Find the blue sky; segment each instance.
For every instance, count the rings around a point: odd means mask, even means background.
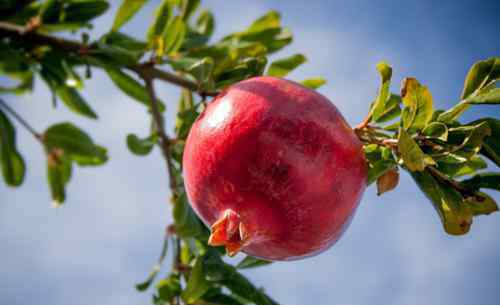
[[[101,305],[150,304],[151,293],[136,293],[133,284],[145,277],[158,254],[164,226],[170,222],[167,180],[159,151],[145,158],[136,158],[127,151],[124,140],[128,133],[146,134],[149,120],[144,108],[115,90],[105,75],[96,71],[92,80],[87,82],[84,94],[99,114],[101,120],[93,121],[78,117],[61,107],[53,111],[48,90],[39,81],[33,94],[21,97],[8,96],[4,98],[39,130],[55,122],[71,120],[91,133],[95,141],[108,145],[111,159],[103,168],[77,169],[68,189],[68,202],[62,209],[52,209],[45,179],[45,167],[43,149],[24,131],[19,129],[19,145],[29,165],[26,181],[20,189],[9,189],[0,183],[0,271],[0,304]],[[254,19],[271,9],[282,12],[283,21],[295,34],[295,42],[277,57],[302,52],[308,56],[309,62],[290,75],[290,79],[299,80],[321,75],[329,81],[320,91],[333,101],[352,125],[361,121],[375,95],[379,81],[374,64],[384,59],[394,66],[393,90],[397,92],[401,77],[415,76],[433,92],[435,106],[441,109],[457,102],[467,70],[474,61],[500,54],[500,42],[498,38],[500,1],[357,1],[205,1],[202,6],[213,9],[217,18],[217,38],[230,31],[242,29]],[[416,304],[491,305],[499,303],[500,258],[499,215],[477,218],[470,233],[463,237],[452,237],[445,234],[432,207],[405,173],[397,190],[378,198],[373,187],[367,190],[352,224],[342,239],[330,250],[318,256],[297,262],[277,263],[265,268],[249,271],[245,273],[284,305],[363,305],[368,304],[411,305]],[[124,30],[140,35],[145,32],[156,1],[150,3]],[[178,88],[158,83],[157,89],[161,98],[168,102],[177,100]],[[474,114],[467,113],[465,121],[481,115],[499,116],[498,108],[479,107]],[[102,33],[111,26],[115,5],[112,11],[98,20],[96,31]],[[172,122],[173,108],[166,119]]]

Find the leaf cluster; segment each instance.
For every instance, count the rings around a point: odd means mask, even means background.
[[[500,174],[498,170],[500,163],[500,121],[496,118],[484,118],[471,122],[461,123],[458,118],[471,106],[481,104],[493,106],[499,104],[500,58],[494,57],[475,63],[470,69],[465,80],[460,102],[446,111],[435,109],[432,95],[429,89],[413,78],[403,79],[400,94],[394,94],[390,92],[392,69],[387,63],[381,62],[377,66],[382,82],[377,96],[371,107],[370,114],[363,124],[356,128],[356,132],[365,144],[364,148],[369,167],[369,183],[377,181],[378,194],[389,191],[397,186],[400,168],[409,172],[421,190],[431,201],[437,212],[447,233],[459,236],[468,232],[475,216],[489,214],[498,210],[497,204],[492,197],[481,191],[485,189],[500,190]]]

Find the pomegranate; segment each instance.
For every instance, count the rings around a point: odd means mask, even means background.
[[[187,140],[183,157],[185,184],[190,204],[206,225],[211,227],[210,245],[219,246],[224,245],[229,255],[233,255],[239,251],[268,260],[294,260],[318,254],[333,245],[340,237],[350,222],[365,189],[367,172],[361,143],[334,105],[322,95],[291,81],[272,77],[256,77],[238,83],[228,88],[214,99],[193,125]]]

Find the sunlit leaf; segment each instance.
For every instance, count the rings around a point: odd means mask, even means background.
[[[467,100],[472,104],[500,104],[500,88],[495,88],[483,94],[480,94],[476,96],[469,99]]]
[[[390,83],[392,75],[392,69],[386,62],[381,62],[377,64],[377,69],[381,76],[382,84],[379,90],[379,92],[372,109],[372,116],[374,121],[378,121],[386,109],[386,103],[390,95]]]
[[[319,88],[326,83],[326,80],[322,78],[311,78],[301,82],[302,85],[308,88],[313,89],[317,89]]]
[[[268,68],[267,75],[271,76],[280,77],[284,77],[287,75],[293,70],[299,66],[307,61],[306,57],[302,54],[294,54],[294,55],[281,59],[275,61],[271,63],[270,67]]]
[[[197,19],[196,24],[196,29],[199,33],[209,37],[212,35],[215,27],[215,22],[213,14],[209,11],[207,10],[203,10]]]
[[[473,95],[477,94],[479,90],[493,81],[500,78],[500,57],[493,57],[486,60],[477,62],[471,67],[467,75],[465,80],[464,87],[461,97],[463,101]]]
[[[186,25],[181,17],[175,16],[169,24],[163,33],[164,46],[165,54],[171,54],[176,52],[183,44],[186,33]]]
[[[143,6],[148,0],[124,0],[120,6],[113,22],[112,31],[117,31],[135,15]]]
[[[156,39],[158,39],[162,34],[171,17],[173,8],[170,0],[162,0],[161,4],[159,5],[155,11],[155,15],[153,21],[150,26],[147,33],[147,39],[150,45],[154,44]]]
[[[425,128],[432,118],[433,112],[433,103],[431,94],[427,87],[423,86],[414,78],[406,78],[403,82],[401,93],[402,100],[407,110],[406,115],[402,116],[403,122],[403,126],[407,131],[408,129],[419,130]]]
[[[272,28],[276,28],[280,27],[281,17],[279,13],[279,12],[273,10],[260,17],[251,24],[247,31],[250,32],[260,32],[260,31]]]

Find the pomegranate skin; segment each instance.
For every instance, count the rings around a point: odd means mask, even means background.
[[[250,255],[269,260],[293,260],[315,255],[329,248],[338,240],[349,224],[366,187],[367,171],[361,143],[335,106],[326,98],[320,94],[291,81],[272,77],[256,77],[235,84],[224,91],[212,101],[194,124],[187,139],[183,157],[185,185],[190,204],[207,226],[212,227],[212,235],[209,243],[213,245],[225,245],[230,255],[240,250]]]

